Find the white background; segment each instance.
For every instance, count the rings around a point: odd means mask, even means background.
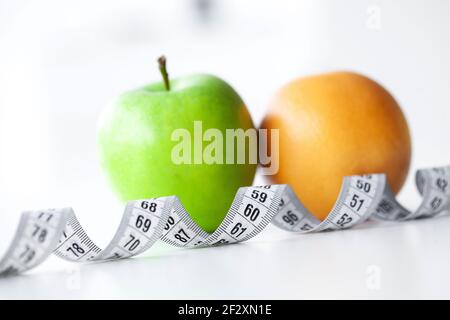
[[[317,72],[346,69],[362,72],[379,81],[390,90],[402,106],[411,127],[414,152],[412,170],[422,167],[450,164],[449,128],[450,102],[450,1],[326,0],[295,1],[291,0],[243,0],[211,1],[208,12],[198,10],[200,1],[189,0],[151,1],[138,0],[56,1],[0,0],[0,255],[12,236],[20,210],[33,208],[73,206],[86,229],[99,244],[106,244],[121,216],[121,206],[110,192],[98,167],[95,141],[97,117],[106,103],[121,92],[159,79],[154,59],[162,53],[167,54],[171,76],[200,72],[217,74],[231,83],[246,101],[256,124],[262,119],[268,99],[280,85],[295,77]],[[386,227],[373,226],[359,230],[299,237],[268,231],[250,244],[214,249],[179,251],[160,246],[143,258],[131,261],[82,267],[81,278],[90,279],[76,290],[68,290],[65,281],[80,270],[54,259],[25,277],[0,281],[0,298],[17,297],[53,297],[44,287],[60,288],[59,297],[227,297],[285,297],[450,297],[450,280],[445,271],[450,267],[448,247],[450,240],[445,228],[450,222],[444,219]],[[234,264],[248,255],[248,268],[255,261],[271,270],[253,289]],[[411,177],[399,197],[412,208],[419,203]],[[366,282],[373,268],[383,274],[380,288],[371,291]],[[242,283],[238,292],[222,289],[229,280],[226,275],[238,276]],[[131,276],[138,272],[144,273],[146,281],[141,282]],[[159,287],[151,283],[152,278],[159,278]],[[203,276],[208,280],[193,284]],[[171,278],[167,269],[178,276]]]

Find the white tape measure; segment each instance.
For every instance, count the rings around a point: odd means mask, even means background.
[[[434,216],[450,208],[450,167],[419,170],[416,175],[416,183],[423,200],[418,209],[413,212],[407,210],[397,202],[386,181],[385,175],[381,174],[345,177],[340,194],[333,209],[324,221],[317,220],[302,204],[288,185],[271,185],[255,187],[244,187],[239,189],[231,206],[223,221],[216,231],[211,234],[206,233],[193,221],[176,196],[156,198],[129,202],[126,206],[122,220],[116,233],[109,245],[103,250],[92,242],[79,223],[72,208],[42,210],[25,212],[21,216],[18,228],[11,244],[5,255],[0,261],[0,275],[18,274],[35,267],[41,263],[52,253],[66,260],[77,262],[113,260],[127,258],[144,252],[160,239],[172,245],[182,247],[192,247],[211,246],[246,241],[261,232],[270,222],[287,231],[302,233],[349,228],[369,218],[396,221]]]

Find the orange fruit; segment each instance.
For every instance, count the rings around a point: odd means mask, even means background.
[[[373,173],[386,173],[393,192],[397,193],[403,185],[409,170],[411,155],[411,141],[407,122],[397,102],[381,85],[362,75],[350,72],[335,72],[297,79],[282,87],[276,94],[270,104],[268,113],[260,127],[267,129],[279,129],[279,172],[269,177],[273,183],[290,185],[307,208],[318,218],[322,220],[327,216],[337,199],[344,176]]]

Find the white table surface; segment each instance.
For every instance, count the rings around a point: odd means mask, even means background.
[[[203,249],[175,249],[160,243],[142,256],[117,262],[86,264],[81,265],[68,263],[53,257],[38,268],[24,275],[0,279],[0,299],[28,298],[109,299],[272,299],[351,298],[450,298],[450,216],[443,216],[438,218],[400,223],[379,223],[369,222],[351,230],[304,235],[298,235],[284,232],[271,226],[259,236],[246,243]]]

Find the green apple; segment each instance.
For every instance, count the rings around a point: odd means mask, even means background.
[[[207,232],[213,232],[221,223],[229,208],[238,188],[252,184],[256,168],[255,163],[235,164],[175,164],[172,158],[172,151],[178,142],[172,140],[172,134],[175,130],[183,128],[188,130],[194,138],[194,122],[202,121],[202,129],[215,128],[225,135],[226,129],[245,129],[254,128],[250,115],[243,101],[233,88],[221,79],[215,76],[203,74],[192,75],[169,80],[165,67],[165,59],[160,59],[160,68],[164,81],[147,85],[123,94],[103,112],[99,122],[98,139],[98,146],[101,163],[107,174],[114,190],[123,201],[163,196],[177,195],[193,219]]]

